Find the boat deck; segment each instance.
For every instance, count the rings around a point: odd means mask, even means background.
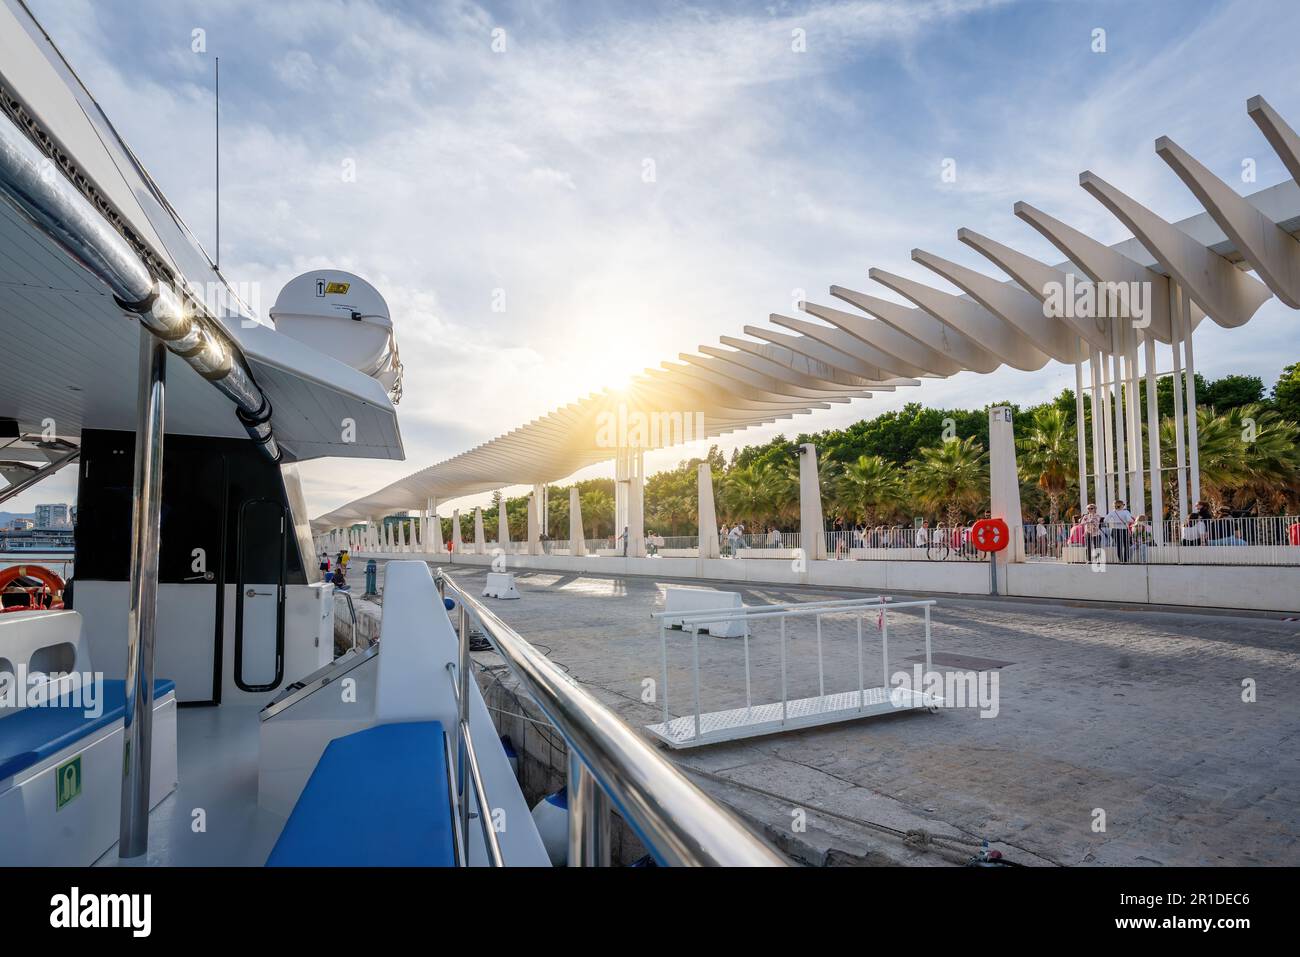
[[[284,818],[260,808],[257,803],[259,726],[257,706],[220,706],[178,708],[178,745],[179,785],[150,815],[149,850],[146,856],[126,862],[124,866],[263,866],[284,825]],[[98,861],[96,866],[120,866],[116,844]]]

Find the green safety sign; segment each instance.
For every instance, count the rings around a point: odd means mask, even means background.
[[[55,776],[56,788],[56,811],[61,809],[81,793],[82,785],[82,775],[81,756],[79,755],[57,767]]]

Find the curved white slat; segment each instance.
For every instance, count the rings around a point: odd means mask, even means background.
[[[968,228],[958,229],[958,239],[983,255],[1014,279],[1026,292],[1043,303],[1054,290],[1065,290],[1092,283],[1088,277],[1075,275],[1044,263]],[[1062,310],[1066,313],[1060,318],[1094,347],[1101,349],[1109,348],[1109,337],[1106,323],[1095,318],[1075,315],[1072,310]]]
[[[807,336],[795,336],[760,327],[745,325],[743,329],[744,334],[784,347],[792,351],[826,363],[848,374],[859,376],[877,383],[890,377],[883,370],[855,356]]]
[[[784,386],[769,376],[757,372],[743,365],[712,356],[698,356],[687,353],[679,353],[678,358],[702,372],[710,373],[716,377],[715,383],[724,387],[740,388],[752,397],[776,400],[792,397],[824,402],[841,403],[850,401],[847,397],[831,396],[821,392],[793,386]]]
[[[1260,129],[1286,168],[1292,179],[1300,183],[1300,137],[1261,96],[1257,95],[1247,100],[1247,112]]]
[[[959,331],[1011,366],[1028,372],[1043,368],[1049,357],[1039,350],[1017,330],[976,303],[872,266],[868,273],[871,278],[915,303],[919,308]]]
[[[1300,308],[1300,243],[1277,225],[1168,137],[1160,137],[1155,144],[1156,152],[1179,176],[1271,291],[1291,308]]]
[[[832,365],[768,342],[756,342],[732,336],[720,336],[719,340],[721,344],[747,353],[770,364],[771,371],[782,376],[792,375],[798,384],[820,388],[842,388],[875,389],[875,384],[866,378],[847,372]]]
[[[1167,277],[1137,262],[1025,202],[1016,202],[1013,214],[1033,227],[1075,264],[1101,288],[1114,283],[1141,283],[1143,289],[1149,290],[1150,333],[1163,342],[1171,342],[1169,282]],[[1106,344],[1098,347],[1109,351],[1111,339],[1108,320],[1106,324]],[[1198,323],[1205,314],[1198,308],[1193,310],[1192,324]]]
[[[959,287],[979,305],[1015,328],[1043,352],[1060,362],[1073,362],[1078,354],[1078,334],[1062,320],[1045,314],[1043,303],[1014,284],[1003,282],[922,250],[916,249],[911,252],[913,260],[925,266]]]
[[[830,288],[831,294],[876,318],[881,323],[942,359],[946,375],[967,370],[989,372],[1001,365],[1001,360],[959,331],[920,309],[896,303],[837,285]]]
[[[728,366],[733,366],[746,373],[754,373],[765,378],[769,384],[764,386],[782,394],[818,399],[830,400],[841,397],[856,398],[866,398],[871,395],[860,387],[839,385],[832,383],[818,384],[817,380],[788,371],[783,371],[779,365],[744,352],[701,345],[699,352]],[[725,374],[733,374],[727,369],[718,367]]]
[[[1090,171],[1084,171],[1079,178],[1080,185],[1120,220],[1216,323],[1229,328],[1244,325],[1271,296],[1268,287],[1120,191]]]
[[[861,322],[861,328],[851,329],[852,322],[826,326],[774,312],[768,314],[768,320],[787,329],[792,329],[863,358],[898,376],[925,376],[932,373],[936,364],[943,364],[939,355],[933,364],[927,352],[909,345],[905,348],[894,348],[872,333],[871,321],[862,316],[852,316],[855,321]],[[807,313],[812,303],[800,303],[800,308]],[[820,315],[819,311],[808,315]],[[837,312],[836,308],[828,312]]]
[[[801,310],[824,320],[863,341],[901,357],[923,371],[944,375],[950,375],[963,370],[962,366],[929,345],[918,342],[887,324],[870,317],[856,314],[810,302],[799,302]]]
[[[723,374],[699,361],[702,357],[692,357],[696,360],[683,365],[665,362],[661,366],[671,374],[682,377],[713,389],[718,394],[724,396],[736,396],[756,402],[768,403],[773,410],[786,411],[790,408],[801,405],[818,409],[828,409],[832,407],[824,399],[817,402],[796,401],[794,397],[783,396],[762,390]],[[661,370],[647,370],[648,374],[658,374]]]

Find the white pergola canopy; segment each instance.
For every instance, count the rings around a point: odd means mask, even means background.
[[[803,318],[771,314],[773,328],[744,326],[744,338],[730,337],[642,372],[625,391],[596,393],[320,517],[313,523],[318,531],[509,485],[538,485],[561,479],[587,466],[615,458],[618,448],[598,442],[599,424],[622,411],[661,415],[666,409],[703,414],[703,439],[765,424],[960,371],[988,373],[1003,365],[1034,372],[1050,361],[1093,364],[1095,399],[1110,357],[1134,363],[1138,341],[1146,343],[1149,374],[1152,342],[1179,344],[1179,309],[1186,309],[1185,340],[1205,316],[1226,329],[1243,325],[1272,297],[1300,309],[1300,136],[1258,95],[1246,107],[1292,179],[1243,197],[1167,137],[1156,139],[1154,148],[1206,211],[1172,224],[1090,171],[1081,174],[1078,182],[1132,233],[1133,238],[1109,247],[1025,202],[1015,204],[1014,214],[1059,248],[1066,261],[1050,266],[966,227],[956,237],[1010,278],[978,272],[916,248],[911,258],[961,290],[961,296],[873,267],[868,278],[906,299],[909,306],[837,284],[828,290],[837,306],[802,301]],[[1147,325],[1135,325],[1127,314],[1057,315],[1045,306],[1054,288],[1089,289],[1100,300],[1110,289],[1139,282],[1147,296]],[[672,445],[674,441],[639,442],[642,451]],[[1135,372],[1126,364],[1125,376],[1135,384]]]

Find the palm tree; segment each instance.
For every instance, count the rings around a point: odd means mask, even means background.
[[[752,526],[757,524],[771,513],[774,496],[775,477],[769,469],[748,465],[734,468],[727,472],[723,492],[723,499],[725,506],[732,517],[746,522]]]
[[[1197,411],[1199,477],[1202,495],[1216,510],[1233,490],[1245,484],[1249,476],[1245,448],[1239,424],[1235,424],[1229,416],[1216,414],[1212,408],[1199,407]],[[1160,428],[1161,448],[1174,448],[1176,440],[1174,418],[1163,419]],[[1170,501],[1178,501],[1178,474],[1176,469],[1171,473],[1170,488]]]
[[[1024,457],[1024,466],[1027,473],[1047,496],[1049,505],[1050,523],[1054,525],[1058,520],[1060,498],[1068,491],[1077,467],[1077,447],[1076,434],[1063,409],[1051,406],[1039,409],[1033,418],[1025,440],[1028,450]]]
[[[1258,404],[1249,404],[1229,411],[1228,417],[1243,442],[1245,474],[1241,487],[1254,501],[1264,503],[1266,509],[1275,513],[1282,513],[1289,498],[1294,497],[1300,478],[1300,428],[1277,412]]]
[[[943,442],[937,446],[919,450],[919,458],[910,462],[912,491],[919,502],[926,507],[944,509],[946,522],[951,526],[959,523],[964,509],[975,505],[983,499],[988,489],[988,454],[977,441],[973,437]]]
[[[613,498],[602,489],[592,489],[580,495],[580,507],[585,528],[593,538],[603,538],[613,528],[615,505]],[[621,528],[616,532],[621,534]]]
[[[897,467],[882,457],[875,455],[862,455],[855,461],[846,466],[838,484],[837,503],[847,506],[855,518],[860,518],[868,525],[875,524],[878,512],[895,508],[902,502],[904,495],[904,483]]]

